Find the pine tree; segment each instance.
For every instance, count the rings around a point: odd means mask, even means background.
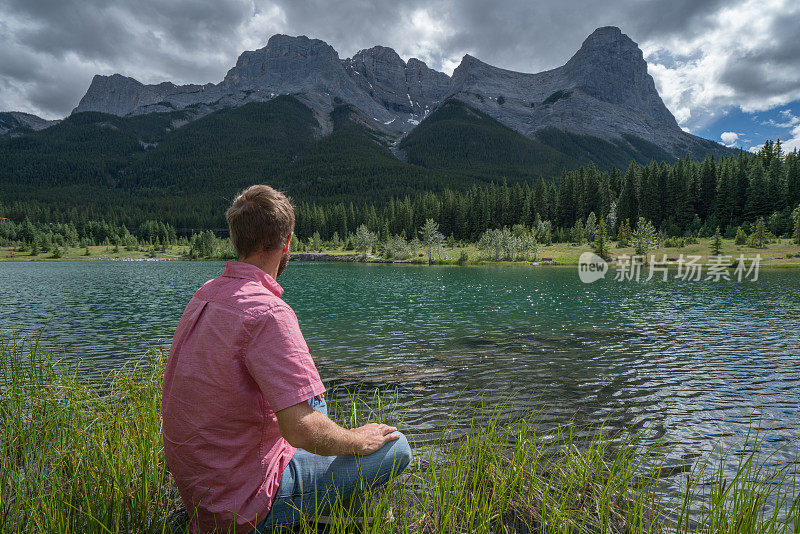
[[[656,234],[655,229],[650,221],[640,217],[637,223],[636,227],[631,236],[631,242],[634,248],[636,254],[642,256],[646,255],[649,250],[655,246],[656,242]]]
[[[537,215],[543,220],[548,219],[547,198],[547,194],[546,185],[543,178],[540,176],[532,192],[532,201],[533,221]]]
[[[714,159],[708,154],[702,163],[700,170],[699,183],[700,189],[698,203],[696,207],[696,211],[702,220],[705,220],[714,212],[717,189],[716,167]]]
[[[577,200],[574,193],[573,173],[564,173],[559,184],[558,191],[556,211],[556,225],[562,227],[568,227],[571,223],[575,221],[576,217]]]
[[[390,233],[388,220],[384,219],[382,224],[381,227],[380,240],[382,243],[386,243],[390,237]]]
[[[638,217],[639,213],[638,188],[638,166],[635,162],[631,162],[622,180],[622,188],[620,194],[618,205],[618,214],[619,220],[634,219]]]
[[[629,219],[625,219],[625,221],[621,225],[618,233],[619,245],[621,247],[628,247],[632,233]]]
[[[786,196],[787,192],[787,186],[783,162],[780,158],[774,158],[770,164],[767,175],[768,181],[768,198],[771,211],[778,211],[785,207]],[[781,153],[780,145],[777,143],[777,152]]]
[[[585,240],[585,231],[583,223],[579,218],[573,227],[571,231],[571,236],[572,242],[578,244],[582,244]]]
[[[759,159],[754,159],[749,168],[750,180],[747,195],[747,202],[745,208],[745,214],[748,220],[752,220],[769,215],[770,209],[768,188],[763,167]]]
[[[723,244],[722,238],[719,227],[716,227],[716,231],[711,244],[711,256],[717,256],[721,255]]]
[[[613,237],[615,234],[617,223],[618,216],[617,215],[617,205],[615,201],[612,201],[609,208],[606,218],[608,222],[608,234]]]
[[[675,224],[680,232],[684,231],[688,226],[692,219],[693,213],[690,205],[688,201],[688,185],[685,179],[684,166],[683,160],[679,160],[671,170],[667,179],[667,189],[665,213],[667,218],[672,220]]]
[[[719,178],[717,187],[716,220],[720,223],[726,225],[732,225],[734,216],[736,200],[735,196],[736,190],[732,161],[727,159],[720,167]]]
[[[747,235],[745,231],[743,230],[741,226],[737,228],[735,239],[735,244],[738,245],[745,245],[747,241]]]
[[[595,236],[597,229],[597,218],[594,211],[592,211],[587,218],[585,226],[585,230],[586,236],[589,240],[593,240]]]
[[[799,156],[796,150],[788,155],[785,160],[786,169],[787,203],[788,206],[796,206],[800,201],[800,154]]]
[[[800,205],[795,211],[796,213],[794,224],[793,236],[795,244],[800,245]]]
[[[601,219],[595,234],[593,250],[595,254],[607,261],[610,261],[610,256],[607,239],[605,220]]]
[[[581,211],[579,214],[580,217],[588,216],[589,213],[593,212],[602,213],[601,205],[602,201],[600,190],[600,173],[594,163],[589,163],[584,174],[582,186]]]
[[[757,248],[761,248],[765,247],[768,237],[768,233],[763,217],[762,217],[757,220],[756,226],[750,238],[750,246]]]
[[[738,223],[743,222],[746,214],[747,199],[747,195],[749,188],[749,181],[748,166],[749,162],[748,157],[742,150],[738,155],[735,164],[736,199],[735,203],[734,220]]]

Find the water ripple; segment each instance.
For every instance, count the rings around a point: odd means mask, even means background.
[[[753,424],[771,429],[766,445],[776,450],[800,435],[800,271],[763,271],[757,283],[666,282],[581,284],[573,269],[513,267],[466,268],[376,265],[292,264],[281,280],[325,380],[331,385],[395,388],[405,406],[408,431],[422,435],[433,431],[452,411],[480,398],[489,405],[504,404],[511,411],[541,409],[542,424],[607,422],[613,428],[633,427],[653,429],[652,439],[665,438],[676,470],[720,443],[742,439]],[[168,343],[185,304],[200,284],[222,272],[222,263],[0,263],[0,330],[41,334],[44,343],[65,349],[67,356],[81,353],[95,370],[109,370],[127,359],[141,357],[147,347],[161,339]]]

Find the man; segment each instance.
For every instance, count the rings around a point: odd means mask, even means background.
[[[408,442],[394,427],[372,423],[355,429],[344,429],[328,418],[323,394],[324,388],[292,309],[280,299],[282,291],[276,280],[287,265],[294,226],[294,211],[287,197],[266,185],[255,185],[240,193],[226,213],[231,238],[239,260],[228,262],[223,275],[205,283],[188,303],[176,330],[166,368],[163,385],[163,434],[166,463],[173,475],[196,532],[268,532],[326,512],[337,499],[346,503],[357,489],[383,484],[406,468],[412,456]]]

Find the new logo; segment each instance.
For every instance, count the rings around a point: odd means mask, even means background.
[[[608,263],[601,257],[593,253],[588,251],[581,254],[578,265],[580,280],[584,283],[589,284],[605,277],[605,276],[608,271]]]

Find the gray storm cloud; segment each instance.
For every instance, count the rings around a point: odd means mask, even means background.
[[[122,73],[148,83],[170,80],[179,83],[218,82],[243,50],[261,47],[272,33],[303,34],[328,41],[343,57],[377,44],[394,47],[404,58],[419,57],[438,69],[452,71],[466,52],[496,66],[533,73],[563,64],[597,26],[616,25],[642,46],[665,103],[684,126],[694,128],[733,105],[747,110],[762,109],[800,99],[800,7],[787,1],[655,0],[624,0],[616,2],[508,0],[502,3],[474,0],[306,0],[263,1],[259,0],[137,0],[0,0],[0,109],[28,111],[50,118],[65,116],[77,104],[94,74]]]

